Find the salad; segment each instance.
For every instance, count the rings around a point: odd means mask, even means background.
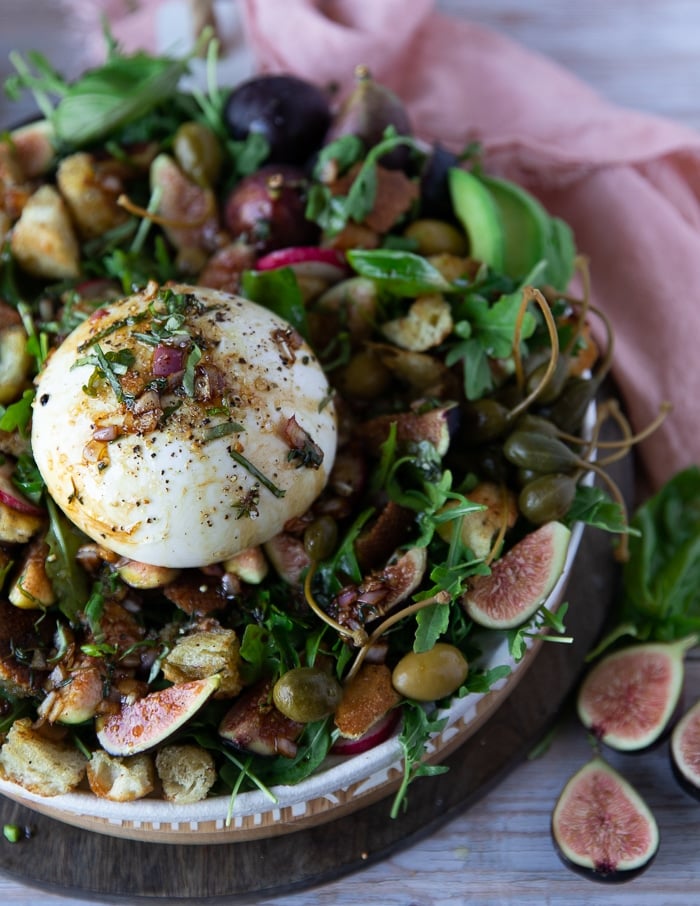
[[[588,299],[586,269],[567,226],[516,185],[486,173],[476,147],[457,154],[416,141],[400,100],[360,68],[355,92],[340,106],[326,89],[287,75],[260,76],[229,89],[216,84],[216,42],[210,42],[207,90],[182,90],[189,59],[125,54],[110,40],[105,64],[68,85],[42,56],[16,57],[7,92],[33,91],[42,117],[5,135],[0,144],[0,731],[2,776],[46,797],[84,787],[119,802],[157,794],[177,802],[302,781],[330,756],[351,756],[396,733],[405,755],[405,779],[393,810],[401,807],[409,780],[435,769],[422,762],[426,742],[439,727],[434,705],[487,690],[511,668],[477,666],[485,637],[504,637],[516,661],[536,634],[564,632],[562,617],[541,606],[561,573],[572,524],[582,521],[618,533],[624,558],[625,507],[603,468],[635,441],[616,407],[602,408],[594,426],[581,437],[585,417],[611,364],[613,332]],[[622,426],[623,440],[593,462],[600,422],[610,415]],[[609,343],[599,351],[588,319],[602,318]],[[580,297],[567,291],[576,269],[584,289]],[[592,470],[602,475],[603,488],[581,482]]]

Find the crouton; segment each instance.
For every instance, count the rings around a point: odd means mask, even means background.
[[[174,683],[185,682],[217,674],[221,677],[221,684],[215,694],[215,698],[228,698],[236,696],[241,690],[242,684],[238,669],[239,661],[239,641],[234,630],[220,628],[196,631],[179,639],[163,661],[162,668],[165,678]]]
[[[50,797],[71,792],[80,784],[86,774],[87,760],[84,755],[67,742],[48,738],[35,728],[29,718],[22,718],[14,722],[0,751],[0,776],[21,786],[35,794]]]
[[[42,538],[38,538],[33,541],[24,555],[19,571],[12,584],[8,593],[8,597],[11,603],[22,609],[41,609],[49,606],[55,602],[55,593],[46,571],[46,561],[49,551],[46,541]]]
[[[15,509],[0,500],[0,542],[11,544],[25,544],[40,530],[45,523],[44,515],[37,515]]]
[[[157,753],[155,761],[157,773],[162,785],[163,794],[166,799],[179,804],[195,802],[205,799],[216,779],[216,772],[213,758],[209,752],[197,746],[191,745],[168,745]]]
[[[68,279],[78,277],[80,273],[79,256],[79,247],[65,203],[56,189],[48,185],[43,185],[29,198],[12,232],[11,239],[11,250],[22,269],[34,276],[50,279]]]
[[[117,200],[123,192],[123,182],[116,173],[111,172],[108,164],[98,163],[91,154],[84,152],[77,152],[63,159],[58,168],[56,176],[57,185],[68,207],[81,235],[87,239],[102,236],[128,219],[127,211],[118,205]]]
[[[27,351],[27,334],[22,324],[14,324],[0,329],[0,404],[8,404],[14,401],[28,384],[32,360]]]
[[[343,698],[335,713],[335,723],[343,737],[355,739],[361,737],[392,708],[400,702],[400,696],[392,686],[391,671],[385,664],[365,664],[354,678],[344,686]]]
[[[87,779],[93,793],[99,797],[118,802],[128,802],[143,798],[153,791],[155,783],[155,775],[153,761],[150,755],[143,753],[127,757],[112,757],[102,750],[96,750],[87,765]]]
[[[422,352],[440,345],[451,334],[453,323],[450,305],[439,293],[417,297],[405,316],[385,323],[381,328],[383,335],[402,349],[418,352]]]

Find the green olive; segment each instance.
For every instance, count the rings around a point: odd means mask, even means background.
[[[198,184],[203,187],[210,187],[217,181],[221,168],[223,159],[222,150],[219,142],[213,131],[199,122],[184,122],[176,131],[173,144],[174,155],[182,170]]]
[[[392,683],[397,692],[406,697],[420,701],[436,701],[451,695],[462,685],[468,675],[468,663],[461,651],[451,644],[438,642],[430,650],[423,652],[410,652],[399,661],[392,672]]]
[[[424,256],[443,254],[451,254],[457,256],[467,255],[468,245],[465,235],[454,226],[444,221],[426,218],[413,221],[406,229],[404,235],[417,244],[417,252]]]
[[[305,530],[303,540],[305,552],[312,560],[322,560],[327,558],[335,551],[338,535],[337,522],[331,516],[320,516],[310,523]]]
[[[520,512],[531,522],[536,525],[541,525],[547,522],[560,520],[569,510],[576,494],[576,480],[570,476],[556,473],[537,477],[525,484],[520,493],[518,503]]]
[[[364,400],[376,399],[386,390],[391,380],[391,373],[381,361],[378,356],[369,350],[362,350],[353,355],[343,370],[341,379],[343,392],[349,397]]]
[[[298,667],[285,672],[275,684],[273,690],[273,701],[278,710],[287,717],[299,723],[307,723],[320,720],[334,712],[342,698],[342,687],[332,675],[315,667]]]

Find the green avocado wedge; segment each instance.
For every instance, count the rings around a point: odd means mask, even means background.
[[[503,268],[506,274],[516,279],[522,279],[541,261],[548,260],[549,216],[540,203],[532,196],[511,182],[496,178],[483,176],[481,180],[495,202],[501,221],[504,238],[504,251]]]
[[[491,192],[487,189],[482,180],[469,171],[457,168],[450,168],[448,175],[449,190],[454,211],[469,239],[471,256],[498,271],[503,271],[505,256],[505,236],[498,208]]]
[[[551,216],[533,195],[510,181],[453,168],[449,175],[449,184],[454,210],[469,238],[472,256],[516,280],[522,280],[540,268],[538,283],[550,285],[564,291],[572,276],[576,251],[572,232],[564,222]]]

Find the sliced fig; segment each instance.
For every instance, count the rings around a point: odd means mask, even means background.
[[[601,742],[619,751],[641,751],[659,741],[668,727],[681,695],[684,673],[684,654],[694,642],[694,638],[668,643],[648,643],[631,645],[605,656],[588,672],[578,691],[577,709],[580,720]]]
[[[599,757],[595,757],[570,778],[559,797],[552,816],[552,836],[557,850],[564,863],[575,871],[601,881],[626,881],[642,872],[652,861],[658,849],[659,841],[658,827],[652,813],[640,795],[620,774]]]
[[[220,685],[220,676],[214,675],[201,679],[177,684],[149,694],[131,703],[123,704],[118,712],[97,718],[96,723],[97,737],[103,749],[109,754],[119,756],[133,755],[152,748],[171,735],[196,714]]]
[[[297,751],[297,741],[304,728],[303,724],[287,717],[278,710],[273,701],[273,683],[269,678],[265,678],[242,693],[223,718],[219,727],[219,733],[223,740],[241,750],[267,756],[280,755],[291,758],[295,756]]]
[[[671,736],[670,753],[674,775],[683,789],[695,798],[700,800],[700,699],[684,715],[674,728]]]
[[[570,530],[560,522],[550,522],[530,533],[517,543],[502,557],[494,562],[489,575],[476,576],[471,581],[460,602],[473,622],[491,629],[508,629],[520,625],[530,618],[544,602],[555,586],[564,568],[570,537]]]

